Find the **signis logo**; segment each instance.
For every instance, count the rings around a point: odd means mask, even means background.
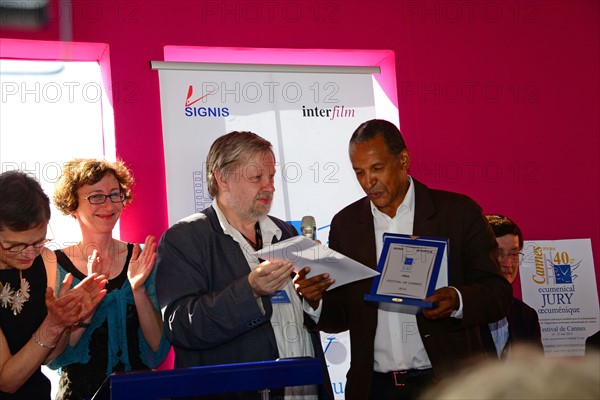
[[[185,105],[184,109],[186,117],[227,117],[230,115],[228,107],[208,107],[200,106],[192,107],[193,105],[202,100],[206,101],[205,99],[209,96],[215,93],[218,90],[215,90],[208,92],[193,100],[192,98],[194,94],[193,85],[189,85],[187,95],[185,101]]]
[[[202,96],[192,101],[191,99],[193,95],[193,85],[189,85],[188,92],[185,102],[185,107],[187,107],[191,106],[201,100],[216,92],[216,90],[205,94]]]

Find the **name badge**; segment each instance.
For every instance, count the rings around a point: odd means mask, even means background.
[[[271,303],[276,304],[291,303],[291,302],[287,293],[285,290],[279,290],[277,291],[271,295]]]

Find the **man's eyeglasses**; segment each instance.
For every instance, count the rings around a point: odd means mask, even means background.
[[[112,203],[119,203],[124,201],[126,196],[123,192],[115,192],[107,195],[103,194],[94,194],[84,198],[86,200],[91,204],[95,205],[104,204],[109,197]]]
[[[43,248],[45,244],[51,241],[53,239],[43,239],[39,241],[34,243],[20,243],[12,245],[8,247],[4,247],[1,243],[0,247],[5,251],[12,253],[19,253],[25,250],[30,246],[39,251]]]
[[[513,262],[518,262],[522,260],[524,254],[520,252],[512,252],[506,253],[500,250],[499,249],[497,253],[498,259],[499,261],[503,261],[506,258]]]

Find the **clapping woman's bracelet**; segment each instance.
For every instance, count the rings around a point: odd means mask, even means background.
[[[37,339],[34,332],[34,334],[32,336],[32,340],[38,345],[43,348],[48,349],[54,349],[56,346],[56,344],[52,345],[47,345]]]

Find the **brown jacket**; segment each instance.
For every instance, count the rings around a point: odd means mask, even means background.
[[[493,234],[478,205],[468,197],[460,194],[430,189],[413,179],[415,187],[415,212],[413,235],[449,238],[449,284],[461,292],[463,304],[463,319],[448,318],[437,320],[425,319],[422,314],[417,315],[418,328],[436,376],[452,368],[456,369],[457,364],[472,357],[484,354],[478,327],[485,323],[496,321],[504,317],[512,299],[512,289],[507,280],[501,275],[496,256],[497,245]],[[327,293],[324,299],[322,312],[317,328],[323,331],[333,333],[349,329],[351,338],[351,366],[347,376],[345,395],[347,400],[369,400],[373,368],[374,341],[377,324],[377,305],[364,301],[363,296],[371,290],[372,278],[343,286]],[[329,247],[355,260],[375,269],[377,261],[373,219],[369,201],[366,197],[346,207],[333,218],[330,230]]]

